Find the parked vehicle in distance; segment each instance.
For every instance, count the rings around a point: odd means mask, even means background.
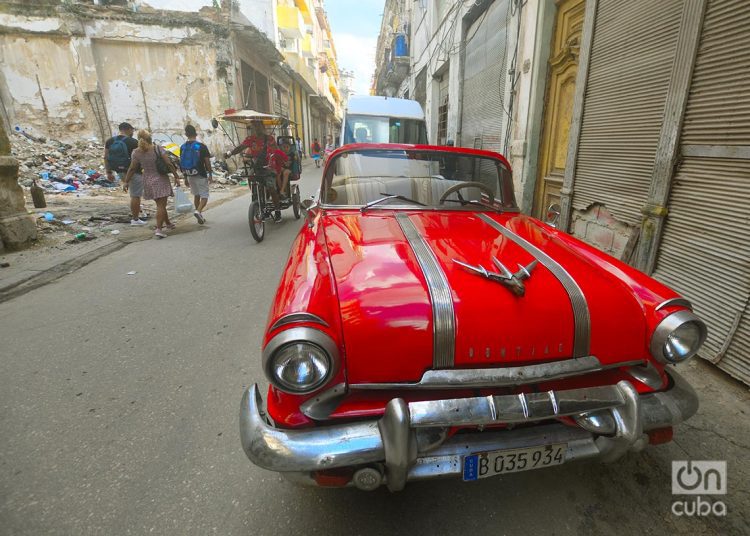
[[[421,106],[417,101],[397,98],[377,96],[355,96],[349,97],[343,116],[342,131],[340,140],[341,145],[356,143],[392,143],[427,144],[427,135],[424,112]]]
[[[241,402],[240,427],[243,449],[253,463],[297,481],[325,486],[355,486],[366,491],[385,485],[394,492],[409,481],[451,476],[470,481],[500,474],[542,468],[587,458],[612,461],[631,451],[672,440],[672,428],[695,413],[699,404],[695,391],[671,366],[694,356],[706,338],[706,328],[685,299],[652,278],[553,227],[519,212],[515,201],[510,166],[501,154],[473,149],[422,145],[354,144],[335,150],[324,170],[319,203],[306,205],[306,220],[294,243],[269,315],[261,363],[270,384],[265,409],[258,384],[247,389]]]

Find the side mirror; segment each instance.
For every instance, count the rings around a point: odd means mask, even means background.
[[[560,217],[561,213],[561,208],[559,204],[555,203],[550,205],[547,210],[547,213],[545,219],[545,223],[553,227],[557,228],[557,223]]]

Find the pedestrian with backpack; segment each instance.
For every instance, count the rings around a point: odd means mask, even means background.
[[[114,182],[117,176],[124,177],[131,164],[132,151],[137,148],[138,144],[137,140],[133,138],[134,128],[131,124],[124,122],[119,125],[119,135],[110,138],[105,142],[104,161],[107,179]],[[143,176],[139,172],[133,175],[131,181],[123,181],[122,187],[124,191],[129,192],[130,198],[131,225],[136,227],[148,224],[140,218],[141,212],[141,199],[143,195]]]
[[[200,225],[205,224],[205,218],[203,214],[209,198],[209,182],[212,178],[211,155],[207,146],[197,140],[197,133],[194,125],[186,125],[184,130],[187,140],[180,148],[180,166],[186,181],[189,185],[194,198],[194,215]]]

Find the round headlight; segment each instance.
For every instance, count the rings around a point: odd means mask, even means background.
[[[335,376],[340,365],[338,346],[331,337],[322,331],[309,327],[294,327],[282,331],[269,340],[263,351],[263,368],[269,381],[279,390],[293,394],[310,393],[322,387]]]
[[[302,393],[311,391],[325,383],[331,368],[330,359],[326,352],[318,346],[305,342],[294,342],[285,345],[278,349],[271,358],[270,369],[277,386],[284,391],[295,393]]]
[[[676,362],[682,361],[693,355],[699,347],[701,342],[701,330],[697,323],[693,322],[687,322],[676,329],[668,335],[663,351],[665,356],[669,361]]]
[[[705,340],[707,333],[706,325],[695,315],[691,311],[683,310],[674,313],[663,319],[654,332],[651,342],[651,353],[658,360],[664,363],[676,363],[681,362],[695,355]]]

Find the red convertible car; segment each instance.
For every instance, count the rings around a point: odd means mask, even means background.
[[[354,144],[335,151],[325,167],[318,203],[308,206],[306,220],[293,245],[270,312],[261,363],[270,384],[265,406],[257,384],[246,390],[241,404],[240,425],[243,448],[252,463],[299,481],[324,486],[352,486],[369,491],[385,484],[393,492],[410,481],[451,476],[470,481],[504,473],[542,468],[587,458],[609,461],[652,444],[671,441],[673,427],[697,412],[698,396],[671,366],[693,356],[706,338],[706,328],[685,299],[656,280],[546,224],[518,212],[509,163],[498,153],[454,147]]]

